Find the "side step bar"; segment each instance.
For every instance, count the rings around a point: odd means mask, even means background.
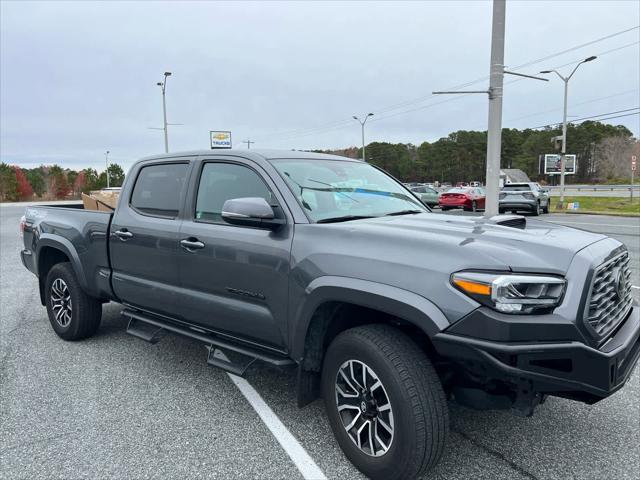
[[[296,364],[292,359],[263,351],[247,346],[237,344],[200,329],[195,330],[165,321],[161,319],[126,307],[121,313],[122,316],[129,318],[127,333],[153,344],[157,342],[168,332],[194,339],[207,345],[209,352],[207,361],[209,365],[217,367],[241,377],[256,359],[277,366],[287,366]]]

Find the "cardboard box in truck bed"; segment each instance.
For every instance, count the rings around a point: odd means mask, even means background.
[[[90,194],[82,194],[83,205],[85,210],[111,211],[115,210],[120,192],[120,188],[116,189],[106,189],[88,192]]]

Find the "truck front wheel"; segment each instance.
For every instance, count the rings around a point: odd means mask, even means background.
[[[83,291],[69,262],[53,265],[47,276],[45,286],[46,304],[49,320],[56,334],[64,340],[78,340],[92,336],[98,328],[101,320],[102,306],[100,301],[88,295]]]
[[[322,392],[330,424],[338,442],[347,457],[359,470],[372,479],[406,479],[419,477],[436,464],[444,449],[449,426],[447,403],[439,378],[425,353],[403,332],[388,325],[378,324],[353,328],[338,335],[327,349],[322,374]]]

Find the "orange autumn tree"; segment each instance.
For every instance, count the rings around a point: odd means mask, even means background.
[[[20,200],[25,200],[30,199],[33,195],[33,190],[26,176],[20,167],[14,165],[14,169],[17,183],[17,195]]]

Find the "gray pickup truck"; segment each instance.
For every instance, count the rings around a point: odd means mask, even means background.
[[[128,332],[153,344],[169,332],[189,337],[208,346],[208,363],[242,376],[254,360],[297,369],[297,399],[301,407],[322,396],[332,429],[346,456],[364,473],[374,479],[415,478],[437,463],[447,442],[449,399],[477,409],[505,408],[526,416],[550,394],[592,404],[614,393],[629,379],[640,354],[640,310],[632,300],[628,252],[621,243],[608,237],[512,215],[486,218],[434,214],[398,181],[368,163],[335,156],[288,151],[225,151],[190,152],[144,158],[130,169],[114,213],[63,207],[29,207],[21,223],[24,239],[22,262],[38,279],[40,297],[55,332],[66,341],[90,337],[100,325],[102,304],[111,301],[122,304]]]

